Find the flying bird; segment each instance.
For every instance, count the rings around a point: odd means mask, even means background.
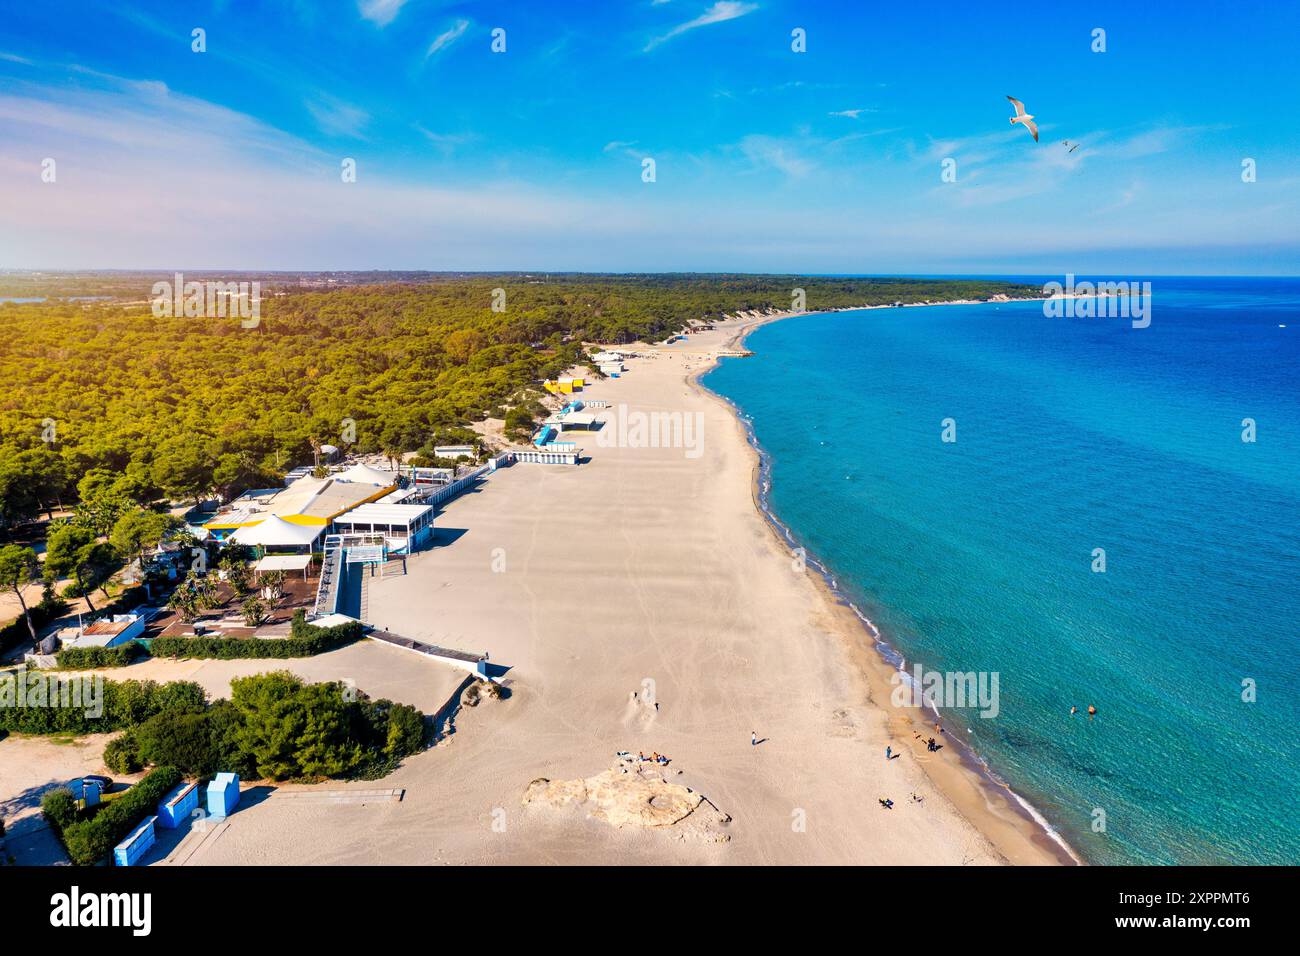
[[[1038,140],[1038,129],[1033,120],[1034,118],[1032,114],[1027,114],[1023,103],[1015,98],[1008,95],[1007,98],[1013,105],[1017,114],[1009,119],[1011,124],[1021,123],[1030,131],[1036,143]]]
[[[1078,149],[1080,144],[1076,143],[1072,143],[1068,140],[1061,141],[1062,145],[1065,145],[1070,148],[1066,152],[1071,153]]]

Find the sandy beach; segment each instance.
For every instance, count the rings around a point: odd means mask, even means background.
[[[595,383],[582,396],[637,410],[701,415],[703,453],[689,458],[682,448],[600,447],[594,435],[576,434],[590,460],[578,467],[515,464],[447,506],[438,518],[439,546],[412,559],[408,574],[371,580],[367,597],[372,624],[467,651],[489,651],[492,662],[506,667],[507,698],[460,710],[449,736],[381,782],[406,789],[403,802],[360,806],[265,800],[236,815],[229,830],[194,863],[393,864],[451,863],[738,864],[1050,864],[1061,858],[1044,835],[963,765],[953,747],[929,754],[911,729],[913,711],[890,707],[888,672],[852,611],[837,604],[815,574],[797,565],[754,505],[756,456],[728,405],[693,382],[719,355],[737,349],[746,330],[773,317],[729,322],[670,347],[640,347],[624,378]],[[684,785],[706,798],[710,828],[615,826],[577,806],[523,805],[524,792],[534,780],[579,781],[610,769],[618,751],[666,754],[667,769],[643,769],[640,777]],[[886,745],[903,755],[886,762]]]
[[[410,559],[407,574],[369,578],[365,603],[371,623],[403,635],[489,656],[505,673],[506,698],[459,709],[439,742],[380,781],[281,787],[248,803],[188,864],[978,864],[1067,862],[1069,857],[951,746],[929,753],[919,737],[934,734],[931,715],[890,705],[890,667],[875,651],[863,623],[794,555],[761,513],[756,498],[757,456],[731,406],[696,382],[722,355],[740,354],[747,332],[784,314],[737,318],[670,346],[637,345],[624,378],[594,382],[581,397],[605,402],[606,436],[572,431],[587,460],[577,467],[517,463],[447,505],[437,518],[437,546]],[[366,643],[303,661],[146,661],[106,677],[198,681],[216,697],[227,694],[230,677],[285,667],[311,680],[352,679],[365,691],[436,711],[464,674],[390,646]],[[637,447],[615,423],[643,412],[679,414],[695,424],[690,447]],[[58,751],[39,740],[9,738],[0,752],[21,775],[22,817],[35,811],[35,797]],[[377,786],[405,790],[401,802],[276,799],[303,790],[366,790]],[[654,813],[685,805],[687,817],[667,825],[638,825],[598,805],[601,794]],[[102,737],[65,774],[97,770]],[[669,756],[669,765],[618,762],[619,751]],[[525,792],[563,797],[525,800]]]

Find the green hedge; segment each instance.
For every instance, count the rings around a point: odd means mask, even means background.
[[[206,659],[282,659],[312,656],[335,649],[358,639],[363,635],[364,629],[360,622],[352,621],[333,627],[319,627],[306,623],[304,612],[300,610],[295,614],[288,638],[170,637],[161,637],[153,640],[149,649],[154,657]]]
[[[76,821],[63,827],[62,836],[65,847],[74,864],[86,866],[98,863],[146,817],[155,813],[158,803],[182,778],[181,772],[172,766],[155,768],[125,793],[103,804],[89,819]]]
[[[82,678],[61,676],[47,672],[29,671],[22,675],[0,675],[0,729],[29,734],[82,733],[102,733],[134,726],[159,713],[191,713],[206,708],[206,693],[198,683],[183,681],[162,684],[152,681],[112,681],[96,676],[90,688]],[[16,706],[17,682],[26,680],[27,706]],[[49,706],[49,701],[56,695],[62,703],[66,686],[69,706]],[[32,696],[39,686],[45,696],[34,700]],[[91,694],[98,696],[97,688],[102,689],[102,699],[91,699]],[[71,693],[73,689],[82,691],[80,700]]]
[[[55,656],[59,667],[63,669],[77,670],[124,666],[129,664],[145,651],[141,646],[133,640],[112,648],[98,647],[78,647],[62,649]]]

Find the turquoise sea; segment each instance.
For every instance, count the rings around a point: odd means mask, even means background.
[[[870,310],[796,317],[761,327],[747,339],[753,357],[724,360],[703,382],[739,407],[767,458],[768,506],[905,661],[941,671],[998,672],[1001,711],[987,720],[972,709],[945,711],[944,721],[1085,860],[1096,863],[1300,863],[1300,654],[1300,279],[1152,277],[1152,324],[1143,330],[1120,318],[1046,318],[1041,302]],[[956,442],[941,441],[942,421],[956,422]],[[1256,441],[1243,442],[1243,419],[1255,420]],[[1093,571],[1097,548],[1105,550],[1105,572]]]

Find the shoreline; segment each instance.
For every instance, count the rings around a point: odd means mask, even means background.
[[[911,303],[900,306],[884,305],[763,314],[757,317],[726,316],[743,324],[730,330],[723,347],[702,367],[687,374],[686,383],[706,397],[725,406],[742,431],[753,456],[751,502],[777,543],[785,549],[804,548],[806,565],[816,572],[814,579],[817,590],[832,607],[851,616],[858,633],[865,638],[868,655],[857,655],[873,692],[892,686],[892,678],[912,663],[841,590],[831,569],[802,543],[769,505],[771,457],[758,440],[750,419],[736,403],[705,385],[701,379],[719,366],[722,357],[740,357],[750,353],[744,346],[749,335],[761,326],[792,317],[874,309],[976,304],[999,304],[1004,301],[1044,301],[1065,296],[991,300],[961,300],[937,303]],[[1080,866],[1089,864],[1033,804],[1013,789],[972,745],[945,730],[945,743],[953,745],[960,762],[950,775],[942,763],[922,768],[932,782],[997,850],[1014,863],[1005,844],[1005,821],[992,809],[999,800],[1012,811],[1022,824],[1032,829],[1030,840],[1051,853],[1061,865]],[[986,798],[984,809],[975,811],[956,797],[963,789],[957,775],[965,775]],[[900,716],[910,729],[918,722],[904,711],[892,716],[884,703],[877,705],[891,721]],[[942,720],[941,710],[934,708],[934,716]]]

